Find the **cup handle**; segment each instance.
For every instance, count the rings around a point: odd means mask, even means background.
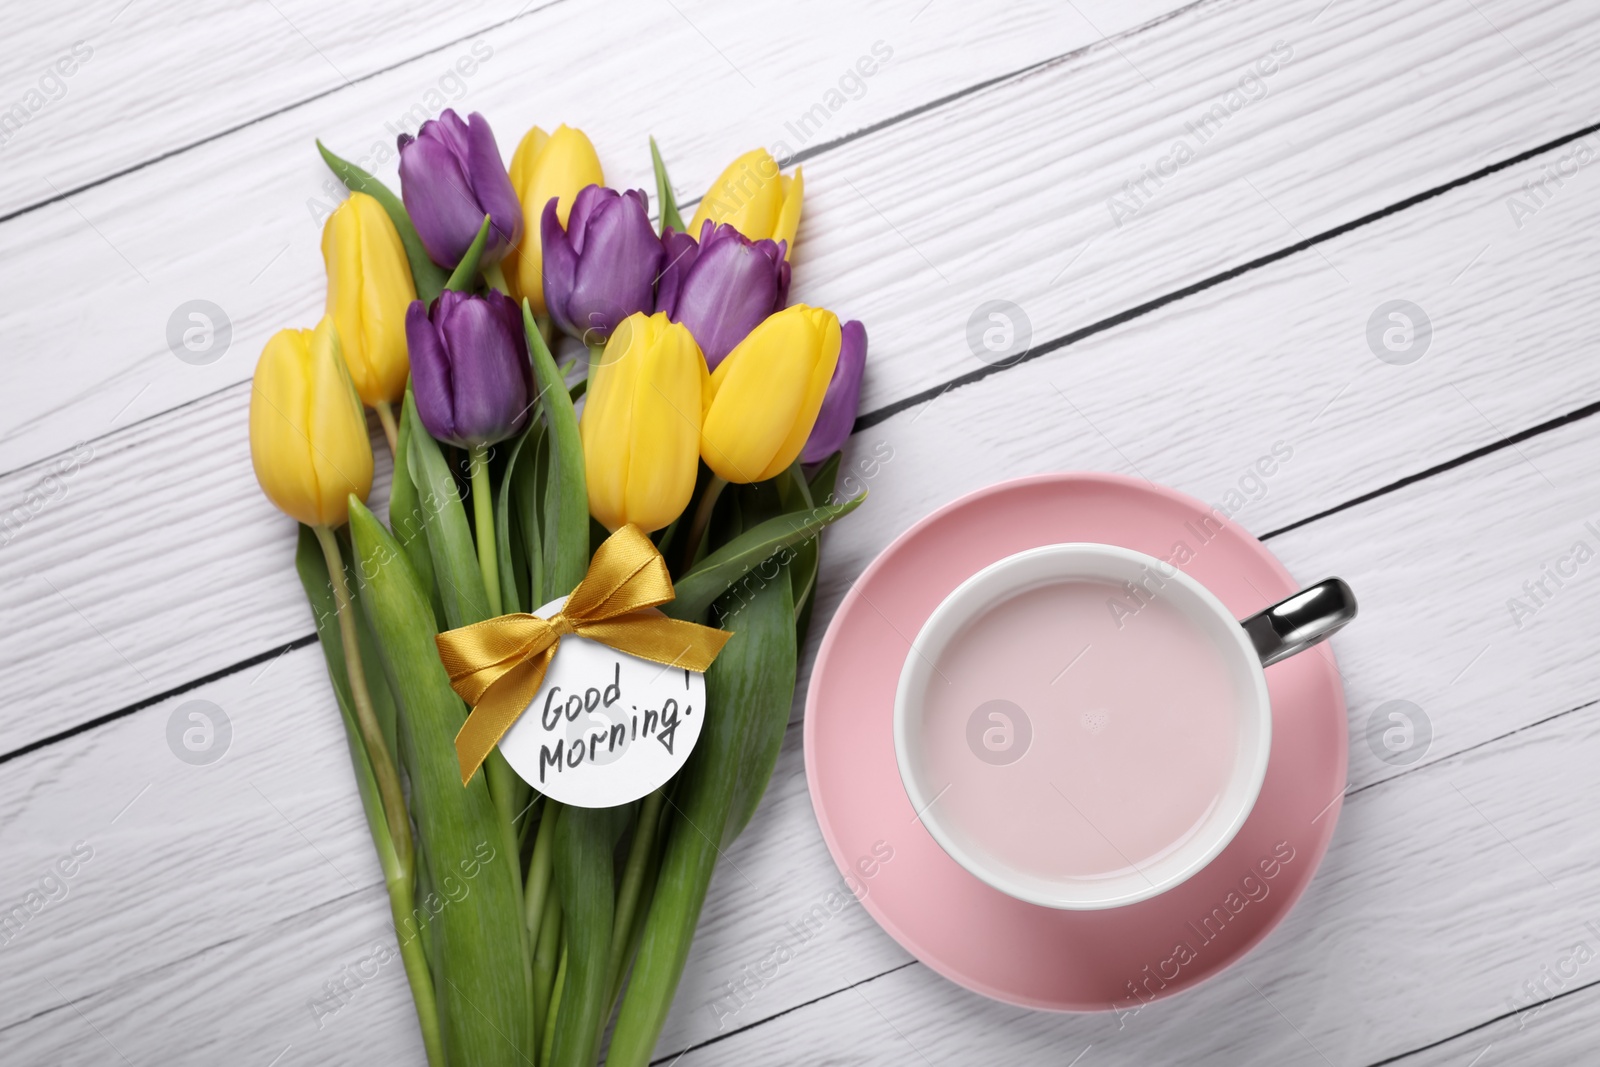
[[[1290,596],[1241,622],[1259,656],[1264,668],[1321,642],[1342,628],[1356,616],[1358,608],[1354,593],[1343,580],[1336,577],[1324,580]]]

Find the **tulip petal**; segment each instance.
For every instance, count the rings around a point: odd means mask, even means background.
[[[671,318],[688,326],[700,345],[710,369],[715,370],[732,349],[779,306],[780,292],[786,291],[787,265],[783,262],[781,247],[770,241],[751,242],[730,226],[719,226],[702,243],[698,257],[684,279]]]
[[[462,163],[442,138],[427,136],[432,120],[423,127],[423,136],[401,145],[399,166],[403,201],[431,259],[443,267],[450,269],[459,261],[479,229],[484,214],[473,195]]]
[[[332,318],[325,316],[311,335],[309,369],[311,392],[307,421],[312,466],[319,491],[323,525],[341,526],[348,518],[348,498],[353,494],[364,501],[370,491],[373,471],[373,459],[365,415],[339,350],[338,338]]]
[[[705,369],[704,362],[687,328],[670,322],[663,312],[648,316],[638,312],[626,318],[611,335],[604,355],[593,368],[581,423],[590,513],[610,530],[632,522],[648,532],[665,527],[680,515],[691,499],[697,475]]]
[[[837,363],[841,335],[837,317],[825,310],[796,305],[769,317],[735,348],[710,378],[713,395],[703,420],[702,458],[720,476],[732,482],[749,483],[768,479],[794,462],[811,431]]]
[[[419,300],[409,306],[406,316],[406,333],[410,355],[412,389],[419,416],[430,435],[436,439],[453,440],[457,438],[451,395],[453,388],[450,365],[445,349],[430,319],[427,307]],[[441,292],[440,302],[448,295]]]
[[[509,247],[520,239],[523,229],[522,207],[503,164],[492,129],[487,121],[479,112],[470,114],[465,157],[472,180],[472,190],[480,209],[479,218],[486,214],[492,218],[492,233],[490,243],[483,257],[485,263],[499,262]]]
[[[547,314],[543,284],[542,217],[545,206],[554,198],[558,201],[557,216],[565,226],[579,191],[587,186],[604,184],[603,170],[593,145],[582,131],[563,125],[547,135],[537,126],[529,130],[514,154],[509,176],[521,204],[524,220],[523,236],[502,264],[513,298],[528,298],[536,315]]]
[[[574,251],[581,256],[586,246],[586,237],[589,220],[601,206],[618,195],[615,191],[596,184],[580,190],[575,199],[566,226]]]
[[[249,425],[252,462],[263,491],[278,508],[304,524],[313,525],[320,523],[319,492],[310,458],[310,445],[307,433],[307,415],[311,404],[307,362],[310,331],[287,329],[275,333],[265,345],[254,374],[249,412]]]
[[[817,418],[800,458],[805,464],[818,463],[840,449],[851,434],[858,409],[867,351],[867,336],[863,323],[852,319],[841,327],[841,346],[836,369],[826,392]]]
[[[440,333],[449,355],[453,390],[453,411],[458,444],[476,444],[502,440],[518,432],[528,418],[529,370],[522,334],[520,313],[508,296],[492,290],[485,296],[456,301],[447,322],[440,322]]]
[[[455,266],[472,242],[486,213],[492,217],[492,237],[483,259],[486,263],[497,263],[522,234],[522,210],[498,152],[493,133],[483,116],[473,112],[470,123],[448,108],[438,118],[424,122],[415,138],[402,134],[399,139],[402,198],[430,258],[448,269]]]
[[[700,247],[699,243],[691,236],[668,227],[663,231],[661,239],[665,252],[665,262],[658,285],[655,310],[667,313],[676,322],[675,311],[678,298],[684,278],[695,263]]]
[[[265,346],[253,380],[249,419],[252,462],[263,491],[280,509],[306,525],[338,526],[346,521],[350,494],[363,498],[370,492],[373,460],[364,414],[339,352],[333,319],[326,315],[315,330],[283,330],[274,335]]]
[[[785,180],[778,165],[766,149],[758,148],[745,153],[730,163],[702,198],[690,227],[690,232],[698,232],[706,220],[733,225],[738,231],[753,240],[781,236],[776,229],[784,204]],[[792,248],[792,233],[789,237]]]
[[[654,284],[662,269],[664,253],[660,240],[649,223],[643,192],[631,189],[625,194],[612,196],[584,218],[582,233],[573,240],[578,253],[576,273],[565,311],[579,329],[576,335],[588,345],[603,341],[621,320],[633,313],[652,310],[654,303]]]
[[[784,177],[781,182],[783,195],[782,203],[770,234],[773,239],[783,241],[791,251],[794,247],[800,221],[803,198],[804,185],[802,168],[797,167],[792,177]]]
[[[764,480],[775,477],[797,459],[814,426],[827,390],[836,368],[841,345],[841,328],[836,316],[830,312],[807,308],[811,322],[813,340],[812,361],[803,376],[795,416],[784,439],[768,464],[760,473],[757,480]]]
[[[564,332],[577,336],[579,332],[567,310],[567,299],[574,287],[577,265],[577,257],[569,231],[563,228],[559,220],[556,202],[552,200],[546,205],[541,220],[541,238],[543,254],[543,284],[546,306],[553,321]],[[575,205],[572,214],[576,217],[581,217]],[[580,204],[587,189],[578,196]]]

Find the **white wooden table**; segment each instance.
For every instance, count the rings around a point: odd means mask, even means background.
[[[760,143],[805,160],[807,193],[793,296],[864,319],[873,340],[861,425],[846,459],[872,466],[869,503],[827,537],[819,621],[883,544],[935,505],[1008,475],[1077,468],[1134,472],[1211,501],[1244,495],[1237,517],[1306,581],[1339,573],[1361,596],[1362,617],[1336,641],[1350,704],[1350,783],[1332,848],[1304,900],[1256,952],[1212,982],[1125,1019],[1024,1013],[966,993],[916,963],[852,904],[734,1013],[714,1005],[837,880],[807,798],[796,727],[757,817],[719,871],[660,1054],[688,1064],[1566,1064],[1594,1062],[1600,1041],[1600,602],[1594,594],[1600,544],[1600,164],[1600,11],[1581,0],[1057,0],[770,3],[644,0],[357,4],[98,1],[14,6],[0,50],[0,113],[0,634],[0,921],[20,905],[24,919],[0,930],[0,1061],[8,1065],[422,1063],[403,974],[362,964],[392,933],[329,688],[291,562],[294,530],[257,491],[246,441],[247,379],[269,333],[316,320],[323,295],[318,222],[337,194],[311,139],[359,160],[447,104],[489,114],[507,153],[528,124],[572,123],[594,136],[613,185],[650,187],[646,135],[658,136],[684,197],[694,197],[735,153]],[[997,372],[973,356],[967,319],[987,300],[1009,300],[1027,316],[1034,358]],[[201,366],[174,357],[167,324],[190,300],[211,300],[231,324],[226,352]],[[220,708],[230,729],[221,761],[195,766],[174,756],[167,724],[191,700]],[[1432,739],[1385,761],[1368,742],[1368,721],[1393,700],[1415,704]],[[1281,441],[1293,454],[1269,479],[1252,480],[1254,462]],[[1424,329],[1382,340],[1391,300]],[[351,987],[335,1013],[314,1008],[332,983]],[[874,75],[840,79],[876,49]]]

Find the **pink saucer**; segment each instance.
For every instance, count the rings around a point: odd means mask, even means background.
[[[1271,759],[1257,804],[1233,841],[1200,873],[1155,899],[1107,911],[1059,911],[1020,902],[989,887],[951,860],[916,819],[897,770],[892,731],[893,698],[909,644],[935,606],[976,570],[1021,550],[1058,542],[1089,541],[1120,545],[1168,560],[1181,542],[1192,557],[1179,565],[1243,618],[1301,588],[1261,542],[1191,497],[1141,481],[1105,473],[1029,476],[977,491],[924,518],[885,549],[845,596],[821,645],[808,692],[804,736],[807,775],[815,812],[834,860],[875,920],[922,963],[968,989],[1017,1006],[1058,1011],[1124,1010],[1196,985],[1241,957],[1276,927],[1310,881],[1332,835],[1347,777],[1346,713],[1339,676],[1326,644],[1266,669],[1273,714]]]

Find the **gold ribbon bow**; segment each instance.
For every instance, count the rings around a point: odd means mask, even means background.
[[[473,709],[454,740],[464,786],[534,698],[564,635],[574,634],[651,661],[704,673],[732,634],[727,631],[675,619],[646,610],[675,599],[667,566],[651,540],[631,523],[618,529],[596,551],[587,573],[557,613],[548,619],[529,614],[508,614],[436,635],[437,647],[454,689]]]

